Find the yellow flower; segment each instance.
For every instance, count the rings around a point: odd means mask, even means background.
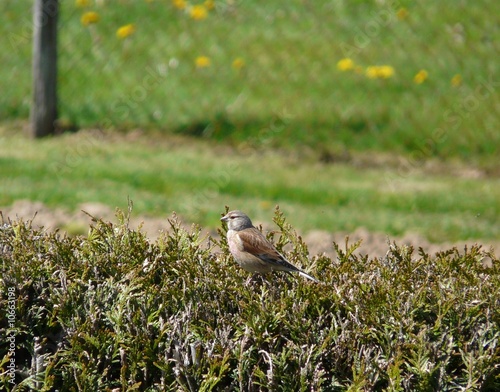
[[[97,12],[89,11],[90,12],[85,12],[81,17],[81,24],[84,26],[88,26],[91,24],[97,23],[100,19],[100,17],[98,13]]]
[[[452,77],[451,82],[452,86],[457,87],[461,85],[462,83],[462,76],[460,74],[456,74]]]
[[[123,39],[127,38],[135,32],[135,25],[133,24],[129,24],[122,26],[117,30],[116,35],[118,38]]]
[[[355,68],[355,64],[353,60],[349,58],[343,58],[337,62],[337,69],[341,70],[342,71],[347,71],[352,70]]]
[[[422,84],[428,77],[428,73],[426,70],[422,69],[415,75],[413,79],[415,84]]]
[[[84,8],[89,6],[90,4],[90,0],[76,0],[75,3],[77,7]]]
[[[234,59],[232,63],[232,68],[238,70],[239,70],[245,66],[245,63],[243,59],[239,57],[235,59]]]
[[[200,5],[195,5],[194,7],[193,5],[189,11],[190,17],[195,20],[202,20],[206,18],[208,14],[207,8],[204,7],[206,6]]]
[[[407,18],[409,15],[409,13],[407,9],[403,7],[396,12],[396,15],[399,20],[403,20]]]
[[[173,5],[178,9],[182,10],[186,8],[187,6],[187,2],[184,0],[172,0]]]
[[[206,9],[211,10],[215,8],[215,1],[213,0],[206,0],[204,3],[204,7],[205,5]]]
[[[195,59],[195,64],[197,68],[206,68],[210,66],[211,65],[211,61],[209,57],[205,56],[200,56]]]
[[[382,66],[380,66],[379,70],[380,78],[385,78],[383,79],[389,78],[393,76],[395,72],[393,67],[392,66],[384,65]]]
[[[387,79],[393,76],[395,72],[394,68],[391,66],[385,65],[381,65],[383,66],[371,66],[367,67],[365,73],[368,78],[375,79],[379,78],[383,79]]]

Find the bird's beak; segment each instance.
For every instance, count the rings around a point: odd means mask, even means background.
[[[221,221],[226,222],[228,219],[228,215],[226,215],[220,219]]]

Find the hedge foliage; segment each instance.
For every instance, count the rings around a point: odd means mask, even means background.
[[[280,231],[268,234],[279,249],[291,242],[293,250],[286,255],[323,282],[317,284],[283,273],[276,273],[266,278],[253,277],[236,266],[228,251],[223,228],[220,239],[202,236],[199,228],[183,229],[175,214],[169,221],[171,227],[152,243],[140,230],[130,230],[128,222],[129,213],[117,211],[118,224],[94,219],[87,237],[70,237],[32,227],[30,222],[5,220],[0,229],[0,254],[2,269],[0,309],[7,309],[9,291],[15,293],[15,325],[12,329],[5,311],[0,314],[1,336],[15,336],[16,390],[104,391],[161,390],[203,391],[260,391],[404,391],[467,390],[494,391],[500,389],[500,264],[494,253],[477,246],[430,255],[409,247],[390,244],[384,258],[371,258],[356,251],[358,244],[333,245],[338,253],[335,261],[323,255],[309,257],[307,247],[278,209],[274,219]],[[0,350],[0,389],[14,390],[8,371],[9,341],[2,339]]]

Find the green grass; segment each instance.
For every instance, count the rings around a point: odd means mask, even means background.
[[[36,141],[31,140],[14,131],[4,129],[1,134],[3,150],[0,162],[2,185],[0,192],[0,205],[9,205],[17,199],[39,200],[52,207],[64,207],[72,211],[81,203],[92,201],[104,203],[112,207],[126,207],[128,197],[133,201],[135,213],[158,215],[176,211],[187,221],[214,228],[219,225],[219,215],[225,205],[244,210],[256,220],[268,221],[273,208],[277,203],[286,212],[294,226],[303,231],[322,229],[330,231],[353,231],[359,226],[393,235],[416,232],[436,242],[471,239],[492,240],[499,238],[500,230],[497,218],[500,212],[500,179],[493,177],[468,178],[447,173],[451,170],[460,172],[460,167],[442,166],[438,174],[418,166],[403,171],[399,166],[357,167],[347,164],[323,164],[305,155],[290,156],[267,149],[237,149],[191,138],[165,137],[160,135],[84,132]]]
[[[59,78],[60,116],[62,125],[75,124],[83,128],[102,127],[104,137],[86,132],[35,142],[11,134],[19,129],[12,121],[28,118],[30,91],[31,17],[24,1],[7,0],[0,6],[4,19],[0,31],[7,39],[0,40],[0,79],[6,81],[0,100],[0,118],[5,119],[0,157],[0,205],[7,205],[22,197],[72,209],[82,202],[97,201],[123,207],[130,196],[138,213],[160,214],[175,210],[188,220],[212,227],[218,224],[218,214],[224,205],[241,208],[259,220],[268,220],[271,208],[279,203],[299,229],[353,230],[361,226],[395,235],[414,230],[435,241],[474,239],[492,240],[499,237],[499,136],[496,44],[500,43],[498,27],[493,18],[500,6],[487,0],[448,7],[438,2],[319,1],[310,4],[299,1],[281,2],[218,2],[205,20],[195,21],[167,0],[104,2],[81,9],[72,0],[61,3]],[[395,67],[395,76],[386,80],[371,80],[362,73],[338,71],[336,61],[348,56],[361,67],[386,64]],[[116,39],[116,28],[133,22],[138,30],[124,42]],[[81,25],[80,16],[89,10],[98,12],[102,20],[88,28]],[[211,67],[197,70],[193,61],[202,54],[211,57]],[[115,129],[144,131],[137,140],[115,134]],[[425,68],[430,76],[422,85],[413,84],[413,75]],[[479,168],[486,177],[462,177],[459,172]],[[238,72],[230,66],[235,58],[243,58],[246,66]],[[455,73],[463,76],[463,84],[456,88],[449,83]],[[405,6],[409,16],[401,21],[395,14]],[[197,136],[205,141],[176,136]]]
[[[224,141],[291,148],[313,148],[336,154],[346,151],[388,151],[400,154],[418,154],[424,157],[458,158],[496,170],[499,144],[497,58],[500,33],[494,17],[500,12],[499,3],[485,0],[448,6],[439,2],[318,1],[309,4],[298,0],[288,1],[285,8],[281,2],[234,1],[215,1],[216,7],[205,20],[195,21],[166,0],[146,1],[124,0],[80,9],[71,1],[62,2],[60,24],[60,121],[84,127],[99,125],[103,127],[159,129],[165,132],[190,133]],[[7,38],[0,42],[1,69],[0,79],[8,81],[0,100],[0,117],[10,119],[28,117],[30,90],[31,17],[24,1],[2,1],[3,20],[0,33]],[[361,74],[336,70],[337,61],[348,56],[361,66],[388,64],[395,68],[395,76],[387,80],[372,80]],[[97,11],[102,19],[90,28],[82,27],[80,16],[87,10]],[[138,30],[124,42],[115,37],[116,28],[133,22]],[[212,62],[208,69],[195,69],[194,60],[199,55],[209,56]],[[429,71],[429,78],[421,85],[413,84],[413,77],[421,68]],[[244,58],[245,67],[238,73],[230,65],[236,57]],[[461,74],[464,82],[460,87],[452,87],[450,81],[455,74]],[[406,7],[409,16],[402,21],[395,16],[401,7]]]
[[[220,231],[222,240],[211,239],[208,247],[197,230],[184,231],[173,217],[169,231],[153,241],[128,227],[128,215],[118,212],[118,224],[95,220],[85,236],[67,237],[33,228],[26,221],[0,225],[0,257],[2,269],[0,292],[0,331],[5,338],[0,343],[0,387],[6,391],[48,390],[101,391],[105,390],[178,391],[365,391],[426,391],[460,389],[493,392],[499,389],[499,329],[500,261],[494,255],[475,246],[461,251],[454,249],[432,256],[393,244],[385,258],[358,257],[355,252],[356,246],[336,247],[337,257],[333,260],[324,256],[308,258],[308,249],[278,210],[274,219],[281,232],[274,238],[279,249],[289,242],[294,245],[288,259],[321,279],[317,284],[277,272],[262,280],[240,269],[229,254],[224,231]],[[12,359],[15,363],[16,374],[7,371]]]

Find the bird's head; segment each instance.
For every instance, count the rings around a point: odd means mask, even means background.
[[[229,230],[233,230],[238,231],[242,230],[246,228],[253,227],[252,223],[249,217],[244,213],[238,210],[228,212],[223,218],[222,216],[221,221],[226,222]]]

